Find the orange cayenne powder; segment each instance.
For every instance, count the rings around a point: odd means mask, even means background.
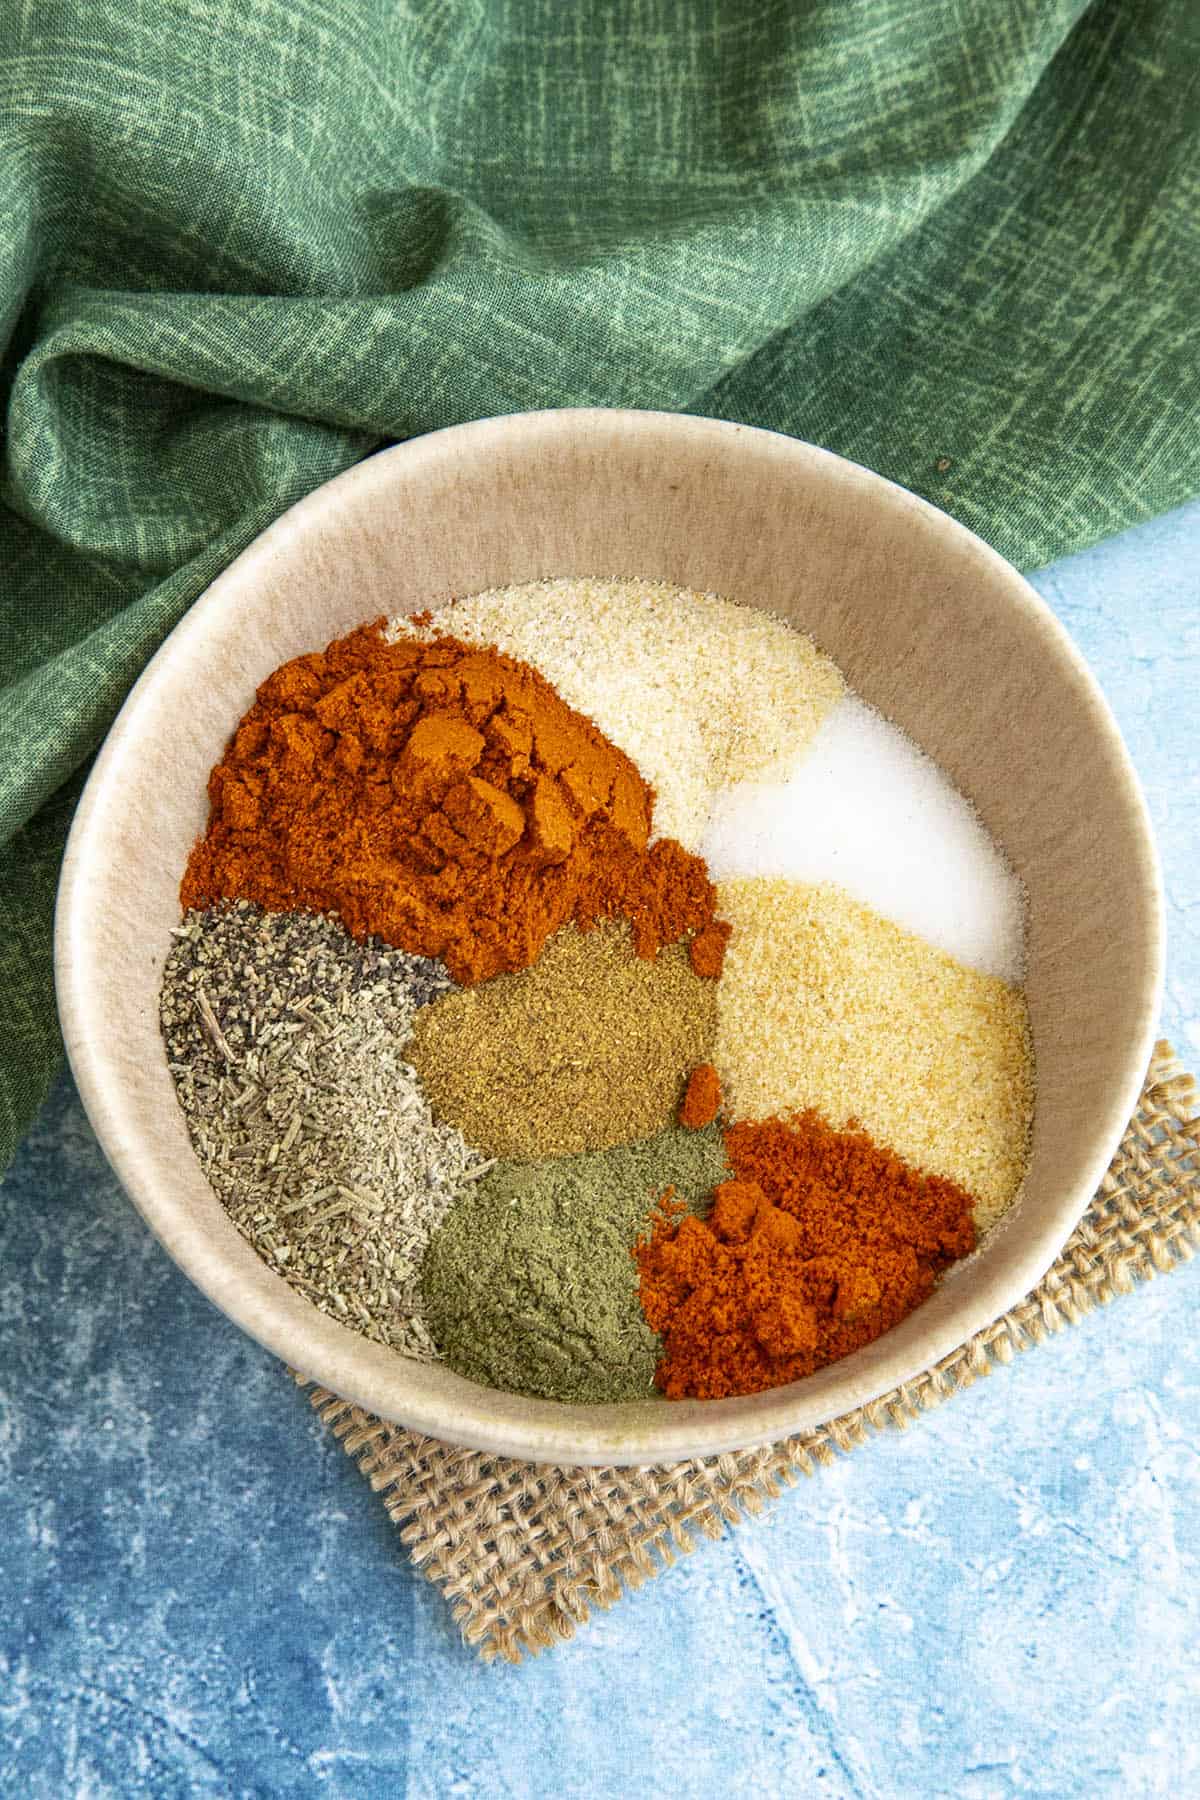
[[[688,1129],[696,1130],[707,1126],[716,1118],[721,1102],[719,1078],[715,1067],[710,1063],[702,1063],[695,1066],[690,1073],[678,1115],[678,1123]]]
[[[975,1247],[971,1196],[951,1181],[920,1173],[858,1130],[834,1131],[811,1111],[789,1119],[734,1125],[724,1139],[735,1178],[717,1187],[707,1219],[684,1215],[669,1197],[636,1248],[643,1312],[665,1345],[655,1380],[670,1398],[742,1396],[798,1379],[879,1337],[927,1298],[940,1271]]]
[[[379,621],[279,668],[263,683],[209,781],[210,824],[191,854],[180,892],[184,909],[245,897],[269,909],[333,912],[356,939],[373,934],[408,951],[444,959],[453,978],[466,985],[532,964],[547,938],[569,919],[585,927],[609,915],[629,918],[638,955],[650,958],[662,944],[692,938],[705,974],[718,975],[728,930],[713,921],[715,894],[704,863],[670,839],[649,845],[653,792],[630,761],[526,663],[451,639],[389,643]]]

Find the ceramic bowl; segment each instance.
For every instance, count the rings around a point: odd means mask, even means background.
[[[1133,1109],[1151,1049],[1161,986],[1162,906],[1154,847],[1139,787],[1108,707],[1068,637],[1023,577],[962,526],[872,473],[804,443],[734,424],[643,412],[564,409],[448,428],[371,457],[295,506],[246,550],[192,607],[134,687],[100,754],[71,830],[58,899],[56,958],[60,1009],[72,1070],[98,1138],[129,1195],[179,1266],[233,1321],[297,1370],[387,1419],[465,1446],[555,1463],[653,1464],[751,1445],[816,1426],[914,1376],[1017,1302],[1043,1275],[1087,1206]],[[808,631],[864,697],[925,747],[972,801],[1026,883],[1029,898],[1028,983],[1038,1082],[1031,1162],[1020,1201],[973,1258],[953,1269],[928,1302],[880,1340],[804,1381],[746,1399],[565,1406],[486,1390],[439,1366],[408,1361],[326,1318],[262,1263],[229,1221],[192,1155],[158,1035],[156,997],[186,855],[206,820],[205,778],[260,681],[280,663],[380,614],[406,612],[487,587],[571,574],[654,576],[765,608]]]

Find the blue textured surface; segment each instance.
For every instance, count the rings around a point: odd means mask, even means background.
[[[783,1499],[769,1516],[689,1558],[560,1649],[516,1670],[483,1667],[458,1642],[443,1601],[409,1568],[379,1505],[273,1362],[212,1310],[166,1260],[110,1177],[68,1083],[62,1082],[0,1192],[0,1793],[18,1795],[562,1795],[810,1793],[842,1796],[1178,1794],[1200,1790],[1200,1355],[1193,1331],[1199,1276],[1189,1268],[1100,1313],[900,1435],[884,1436]],[[1085,649],[1126,731],[1159,831],[1170,902],[1170,967],[1164,1026],[1187,1056],[1200,1058],[1200,755],[1193,715],[1200,670],[1200,503],[1043,572],[1035,582]]]

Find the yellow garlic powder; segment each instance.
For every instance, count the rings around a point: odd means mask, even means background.
[[[759,1119],[814,1108],[836,1129],[855,1117],[872,1137],[921,1169],[957,1181],[975,1197],[975,1227],[984,1233],[1013,1202],[1025,1169],[1034,1098],[1033,1060],[1027,1005],[1020,986],[979,973],[829,884],[811,885],[775,878],[746,878],[718,884],[718,913],[734,926],[719,988],[716,1061],[731,1119]]]

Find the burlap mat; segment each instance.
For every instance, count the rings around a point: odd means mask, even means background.
[[[559,1469],[458,1449],[385,1423],[318,1386],[311,1391],[312,1404],[381,1498],[415,1564],[445,1594],[465,1639],[485,1657],[513,1661],[570,1637],[594,1606],[606,1607],[694,1546],[695,1533],[712,1538],[779,1495],[782,1488],[887,1426],[905,1427],[919,1415],[1100,1305],[1190,1258],[1200,1238],[1200,1140],[1195,1082],[1164,1040],[1156,1048],[1138,1108],[1089,1211],[1042,1283],[1019,1305],[913,1381],[818,1429],[766,1448],[653,1469]]]

